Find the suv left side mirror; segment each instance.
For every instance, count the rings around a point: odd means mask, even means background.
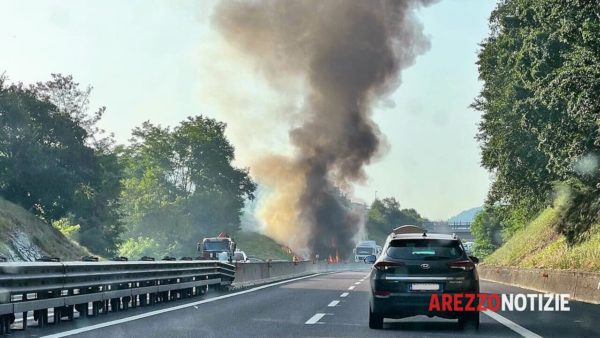
[[[366,263],[371,264],[373,264],[376,260],[377,259],[375,255],[370,255],[366,257],[365,257],[363,261]]]
[[[477,264],[479,263],[479,259],[477,257],[473,256],[469,256],[469,258],[472,262],[473,260],[473,263]]]

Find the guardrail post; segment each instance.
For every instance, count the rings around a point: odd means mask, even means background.
[[[73,321],[74,319],[74,307],[73,305],[69,305],[66,310],[68,319],[69,321]]]
[[[132,297],[130,296],[126,296],[122,298],[122,300],[123,310],[127,310],[132,299]],[[127,283],[124,285],[122,285],[122,288],[125,289],[130,289],[132,285],[130,284],[132,283]]]
[[[23,321],[22,322],[22,330],[25,330],[27,327],[27,321],[28,311],[24,311],[22,314]]]
[[[138,299],[139,299],[138,295],[132,295],[132,307],[135,308],[138,306]],[[132,283],[131,286],[132,288],[139,287],[139,283],[135,282],[136,283]]]
[[[10,328],[11,322],[14,322],[14,315],[8,314],[4,315],[0,315],[0,334],[10,334],[11,330]]]
[[[63,307],[54,307],[53,318],[53,323],[56,324],[60,323],[61,321],[62,312],[61,308]]]

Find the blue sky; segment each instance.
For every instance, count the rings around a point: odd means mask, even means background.
[[[228,135],[239,151],[239,165],[246,165],[270,144],[282,144],[285,151],[286,128],[281,127],[282,121],[261,115],[261,110],[284,108],[286,101],[263,81],[255,78],[255,73],[244,64],[233,64],[235,59],[223,54],[221,38],[209,23],[214,1],[16,1],[0,0],[0,72],[5,71],[11,80],[29,83],[48,79],[52,73],[72,74],[79,83],[94,85],[92,104],[108,106],[101,127],[114,133],[119,142],[127,142],[132,128],[147,120],[164,125],[174,125],[189,115],[204,114],[229,122]],[[369,183],[355,187],[356,198],[370,203],[376,192],[378,197],[395,196],[403,207],[413,207],[429,218],[442,219],[483,203],[490,181],[489,174],[479,166],[479,151],[475,136],[479,113],[467,108],[480,89],[475,62],[478,44],[488,33],[487,19],[495,4],[493,0],[443,0],[417,13],[431,42],[431,50],[417,59],[416,64],[402,72],[402,83],[390,97],[395,103],[394,108],[375,107],[375,119],[389,143],[388,152],[367,168]],[[251,106],[243,116],[225,110]],[[248,132],[248,123],[258,126],[253,132]]]

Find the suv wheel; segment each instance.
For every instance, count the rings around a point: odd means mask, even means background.
[[[369,308],[369,328],[374,329],[382,329],[383,327],[383,316],[380,315],[372,312],[371,308]]]
[[[479,324],[480,320],[479,312],[467,312],[465,315],[459,318],[458,322],[461,329],[472,329],[476,330],[479,328]]]

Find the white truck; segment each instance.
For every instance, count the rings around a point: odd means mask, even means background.
[[[359,241],[357,245],[353,251],[355,258],[355,262],[362,262],[366,256],[374,255],[378,257],[382,250],[381,246],[377,245],[375,241],[371,240],[366,240],[364,241]]]

